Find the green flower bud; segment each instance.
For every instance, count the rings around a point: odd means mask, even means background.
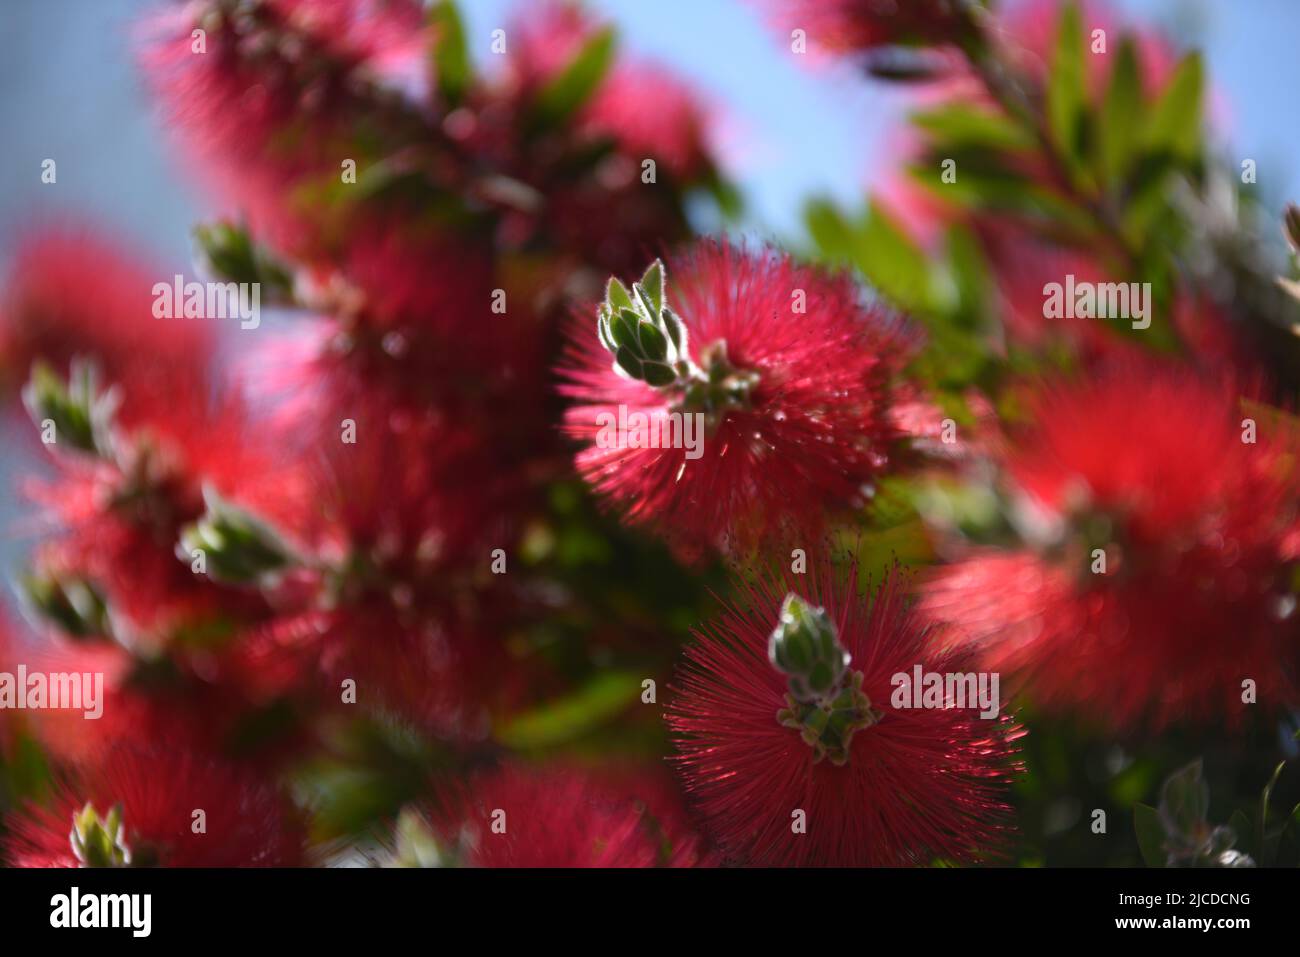
[[[132,863],[131,851],[125,843],[121,804],[115,805],[106,817],[101,818],[91,803],[87,803],[83,809],[74,813],[70,841],[74,854],[84,867],[123,867]]]
[[[79,359],[73,359],[67,383],[45,363],[39,361],[33,368],[31,377],[22,394],[23,402],[35,424],[43,431],[52,423],[53,433],[48,441],[56,447],[107,457],[113,454],[113,419],[120,401],[116,390],[100,390],[97,371],[93,364]]]
[[[206,513],[196,522],[182,530],[176,554],[182,561],[193,562],[201,552],[207,576],[214,580],[234,584],[255,584],[288,566],[294,560],[291,551],[275,531],[253,515],[226,502],[212,489],[204,488]]]
[[[50,573],[37,572],[21,577],[19,588],[23,604],[33,614],[56,625],[65,634],[74,639],[82,640],[105,636],[109,633],[107,605],[103,597],[91,583],[79,577],[62,578]]]

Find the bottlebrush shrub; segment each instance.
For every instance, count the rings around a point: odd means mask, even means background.
[[[481,867],[687,867],[713,864],[717,858],[690,826],[675,789],[658,776],[641,773],[594,772],[557,765],[538,769],[511,765],[477,774],[465,784],[444,790],[434,807],[398,829],[398,862],[425,866],[453,864]]]
[[[124,747],[112,750],[97,764],[78,769],[61,785],[49,805],[11,816],[3,852],[10,862],[19,867],[145,866],[156,865],[178,867],[291,866],[302,862],[304,830],[289,802],[274,789],[238,769],[186,753]]]
[[[687,648],[666,717],[678,752],[677,767],[708,832],[730,862],[764,865],[890,866],[986,860],[997,855],[1010,835],[1009,810],[1000,793],[1018,770],[1015,741],[1021,732],[1009,717],[982,719],[977,708],[895,709],[893,676],[922,666],[924,672],[959,673],[971,670],[970,656],[934,647],[930,630],[911,610],[903,575],[889,572],[871,600],[859,594],[856,567],[838,580],[833,572],[762,579],[715,621],[696,631],[697,643]]]
[[[589,320],[574,324],[573,343],[563,367],[564,393],[576,402],[566,415],[567,432],[583,443],[576,465],[588,482],[632,523],[650,525],[690,553],[720,547],[741,550],[785,535],[815,539],[828,510],[861,504],[868,486],[887,468],[894,445],[904,436],[891,407],[909,342],[901,327],[881,312],[862,306],[851,280],[795,264],[790,257],[770,249],[746,250],[722,242],[703,242],[663,267],[657,262],[630,291],[617,278],[610,281],[595,336]],[[702,424],[699,447],[689,450],[684,429],[672,442],[663,441],[668,423]],[[644,417],[660,436],[659,447],[646,447],[632,416]]]
[[[990,669],[1018,674],[1045,706],[1074,709],[1112,728],[1198,719],[1237,722],[1251,705],[1243,702],[1243,680],[1256,681],[1259,701],[1276,704],[1296,692],[1295,601],[1289,597],[1297,552],[1296,448],[1300,435],[1285,416],[1260,414],[1256,424],[1233,385],[1200,377],[1185,368],[1130,362],[1077,382],[1042,386],[1028,400],[1026,424],[1012,432],[998,457],[1026,539],[1022,548],[995,553],[976,548],[963,560],[936,570],[925,591],[923,611],[928,620],[942,622]]]

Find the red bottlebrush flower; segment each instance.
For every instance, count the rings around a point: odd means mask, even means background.
[[[983,719],[978,708],[952,706],[928,708],[895,707],[896,675],[967,673],[968,658],[933,646],[925,626],[910,610],[899,573],[890,573],[870,604],[858,594],[856,570],[840,583],[831,571],[817,579],[766,580],[755,587],[747,603],[727,609],[721,619],[697,632],[699,641],[687,649],[666,718],[676,740],[678,769],[709,833],[729,861],[762,865],[890,866],[928,864],[937,859],[965,863],[995,858],[1008,835],[1009,810],[998,793],[1018,769],[1013,741],[1020,734],[1009,718]],[[814,641],[800,679],[788,650],[793,627]]]
[[[341,159],[352,158],[363,168],[368,135],[389,143],[418,141],[426,128],[415,109],[401,105],[399,91],[427,89],[424,16],[417,0],[261,0],[251,3],[205,0],[169,11],[152,22],[144,38],[142,60],[155,91],[197,162],[255,228],[280,248],[302,251],[321,242],[310,224],[319,223],[328,185],[337,181]],[[193,30],[202,30],[204,49],[196,51]],[[317,190],[304,189],[312,179]]]
[[[706,866],[714,862],[713,855],[689,826],[678,796],[660,777],[642,774],[599,774],[571,768],[533,769],[509,765],[479,774],[445,794],[429,816],[438,850],[447,862],[479,867],[617,868]]]
[[[268,628],[251,627],[205,646],[171,648],[164,657],[145,650],[139,654],[107,641],[46,640],[20,656],[31,672],[103,674],[103,714],[95,720],[86,720],[82,711],[48,709],[30,714],[33,726],[47,751],[71,762],[95,762],[107,749],[143,742],[166,749],[235,759],[269,769],[301,756],[309,732],[296,719],[327,690],[306,679],[310,673],[286,647],[286,638]]]
[[[564,393],[578,403],[566,413],[566,430],[585,444],[576,461],[585,478],[635,523],[651,523],[687,549],[709,548],[727,542],[742,548],[781,533],[816,536],[827,509],[855,503],[887,463],[892,441],[901,436],[890,413],[894,382],[907,346],[899,329],[880,315],[859,305],[852,281],[806,268],[773,251],[747,252],[725,244],[706,243],[671,263],[672,295],[662,300],[661,323],[668,333],[685,328],[680,344],[664,348],[665,332],[647,332],[664,361],[648,360],[643,370],[656,382],[632,378],[607,350],[622,348],[602,333],[603,344],[582,321],[566,363]],[[629,304],[629,293],[612,281],[610,294]]]
[[[416,416],[435,406],[454,422],[475,422],[489,444],[515,449],[543,430],[537,403],[520,399],[544,391],[543,324],[533,315],[524,296],[512,292],[508,310],[505,289],[497,290],[490,263],[477,249],[452,248],[447,235],[427,234],[417,237],[396,224],[387,230],[376,224],[359,226],[340,255],[340,265],[314,269],[312,281],[299,281],[300,295],[313,314],[244,359],[238,374],[252,395],[271,404],[270,414],[287,444],[312,449],[323,441],[337,442],[342,419],[361,421],[362,415],[386,404],[393,415]],[[375,436],[373,418],[363,426]]]
[[[711,165],[707,111],[693,90],[671,71],[656,64],[621,59],[614,64],[574,119],[574,130],[581,139],[610,139],[616,148],[636,160],[638,176],[640,160],[650,156],[680,181],[688,181]],[[513,96],[532,97],[564,71],[599,32],[602,25],[576,4],[548,0],[531,6],[510,30],[511,48],[504,81]]]
[[[68,452],[56,442],[58,477],[31,485],[31,493],[58,525],[57,535],[43,547],[41,572],[82,575],[101,587],[122,624],[152,640],[168,639],[197,621],[216,616],[234,622],[265,607],[257,594],[237,594],[221,588],[176,556],[181,529],[205,514],[205,494],[216,493],[262,511],[302,494],[301,474],[288,458],[251,434],[246,410],[238,401],[193,395],[193,386],[163,403],[163,397],[140,393],[133,380],[111,422],[111,447],[91,453]]]
[[[319,593],[311,608],[288,611],[276,627],[285,653],[310,664],[336,701],[342,680],[355,680],[359,705],[391,712],[441,735],[479,737],[486,732],[487,717],[512,673],[501,639],[512,602],[494,599],[494,587],[509,588],[504,576],[491,575],[492,550],[511,541],[501,523],[509,481],[495,482],[484,466],[476,436],[432,413],[419,417],[390,413],[382,401],[357,406],[355,444],[332,437],[310,478],[313,492],[286,521],[285,530],[307,550],[320,570]]]
[[[914,43],[943,43],[954,39],[969,27],[958,0],[763,0],[764,5],[771,9],[773,26],[787,36],[795,29],[804,29],[809,44],[830,52],[852,52],[890,45]]]
[[[1080,383],[1044,388],[1029,400],[1029,424],[1012,436],[1001,458],[1007,481],[1020,493],[1028,547],[1007,553],[978,552],[934,574],[922,606],[927,618],[949,624],[961,643],[979,652],[985,667],[1018,674],[1047,707],[1076,709],[1113,728],[1194,718],[1242,718],[1242,680],[1259,683],[1259,700],[1277,706],[1296,694],[1292,583],[1297,525],[1295,437],[1279,418],[1259,417],[1251,433],[1235,388],[1171,367],[1131,363],[1109,368]]]
[[[123,250],[121,241],[111,241],[91,227],[66,225],[47,227],[32,235],[17,251],[0,299],[0,390],[11,396],[27,381],[34,362],[42,359],[63,374],[76,355],[96,362],[107,382],[129,381],[158,404],[169,404],[190,395],[204,395],[207,387],[207,366],[213,346],[210,327],[201,322],[153,318],[153,285],[171,279],[170,272],[144,265],[146,258]]]
[[[301,863],[304,832],[294,810],[278,791],[240,770],[180,752],[123,748],[114,749],[97,764],[80,770],[58,790],[48,807],[32,808],[10,820],[11,831],[5,840],[8,858],[19,867],[137,866],[201,867],[292,866]]]
[[[711,167],[713,151],[708,134],[710,119],[705,107],[691,88],[672,72],[655,64],[625,61],[617,64],[578,119],[578,131],[589,136],[610,138],[627,155],[636,159],[638,175],[640,159],[650,157],[680,181],[690,181]]]

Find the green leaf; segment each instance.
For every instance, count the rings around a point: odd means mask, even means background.
[[[640,701],[641,676],[627,672],[605,672],[597,675],[575,693],[512,719],[497,731],[496,739],[507,747],[521,749],[549,746],[569,741],[609,720]]]
[[[653,361],[648,361],[643,364],[642,371],[642,379],[653,387],[660,388],[671,384],[677,380],[677,374],[672,368],[662,363]]]
[[[617,346],[612,337],[610,326],[610,311],[608,305],[602,304],[598,310],[597,332],[602,347],[611,352],[615,351]]]
[[[662,310],[664,302],[664,268],[661,260],[656,259],[646,271],[640,281],[640,287],[646,294],[653,307],[652,316],[656,316]]]
[[[956,295],[954,318],[955,323],[965,329],[977,329],[983,321],[992,295],[992,285],[987,264],[978,239],[970,229],[960,226],[951,227],[946,236],[946,249]]]
[[[536,122],[543,127],[555,127],[570,118],[589,100],[604,78],[612,61],[615,45],[615,34],[611,28],[606,28],[594,34],[566,67],[541,89],[534,106]]]
[[[669,307],[664,306],[660,316],[667,334],[679,356],[685,355],[684,344],[686,340],[686,329],[680,318]]]
[[[24,575],[19,579],[18,590],[23,604],[32,614],[57,625],[66,635],[75,640],[82,640],[109,636],[109,618],[106,601],[92,582],[77,576],[61,577],[53,573],[43,571]]]
[[[1122,182],[1140,145],[1142,119],[1144,107],[1138,49],[1131,37],[1125,36],[1118,49],[1098,120],[1097,135],[1099,171],[1103,182],[1113,187]]]
[[[628,290],[617,278],[611,277],[607,284],[606,291],[606,301],[612,309],[616,311],[624,309],[632,310],[636,308]]]
[[[1239,808],[1234,811],[1229,819],[1228,824],[1236,838],[1236,845],[1239,850],[1250,851],[1249,847],[1242,845],[1243,841],[1248,839],[1252,832],[1252,827],[1249,816],[1245,811]]]
[[[1203,63],[1199,54],[1191,53],[1181,61],[1167,87],[1156,104],[1147,129],[1146,145],[1149,152],[1167,153],[1183,160],[1195,158],[1200,145],[1204,78]]]
[[[948,104],[913,113],[910,118],[913,124],[930,134],[940,153],[944,144],[963,146],[975,145],[998,150],[1025,150],[1033,148],[1036,142],[1033,133],[1004,113],[964,104]]]
[[[1140,803],[1135,805],[1134,811],[1136,835],[1143,860],[1148,867],[1164,867],[1166,862],[1165,841],[1165,832],[1156,809]]]
[[[611,324],[611,331],[613,339],[617,346],[631,350],[634,354],[640,357],[641,353],[637,330],[640,319],[632,310],[623,309],[613,320]]]
[[[1202,761],[1198,759],[1175,772],[1166,779],[1162,789],[1159,814],[1165,828],[1170,834],[1189,835],[1194,833],[1207,821],[1209,798],[1209,788],[1203,777]]]
[[[664,361],[667,357],[668,343],[664,334],[655,326],[649,322],[643,320],[638,326],[639,339],[642,352],[648,359],[656,361]]]
[[[887,298],[904,310],[926,312],[934,307],[928,261],[924,254],[878,204],[873,203],[854,245],[854,262],[870,283]]]
[[[1071,2],[1062,9],[1054,54],[1052,59],[1046,94],[1046,109],[1048,130],[1054,144],[1072,167],[1078,167],[1080,134],[1086,107],[1084,81],[1084,42],[1080,12],[1076,3]]]
[[[437,0],[430,9],[429,16],[436,35],[433,51],[433,64],[437,85],[437,92],[447,106],[452,107],[460,104],[471,83],[472,73],[463,18],[455,0]]]
[[[813,199],[806,204],[804,212],[805,225],[822,258],[836,262],[852,262],[854,241],[852,228],[842,213],[829,199]]]
[[[639,381],[644,381],[643,367],[640,360],[635,353],[625,347],[620,347],[616,354],[616,362],[630,377]]]

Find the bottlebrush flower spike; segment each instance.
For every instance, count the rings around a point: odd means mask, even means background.
[[[7,397],[28,381],[35,363],[44,362],[57,374],[65,376],[74,357],[94,363],[106,383],[129,381],[137,395],[145,393],[147,406],[154,401],[175,403],[177,396],[205,394],[208,380],[207,363],[213,352],[212,327],[201,322],[163,322],[153,317],[151,291],[155,282],[168,273],[131,252],[123,253],[123,241],[88,226],[67,224],[41,226],[19,246],[0,293],[0,392]]]
[[[895,383],[908,346],[898,327],[858,303],[852,281],[800,266],[775,251],[750,252],[708,241],[667,268],[656,262],[630,290],[614,278],[598,311],[596,336],[579,329],[565,368],[565,393],[579,403],[566,414],[566,430],[586,444],[576,460],[583,476],[635,523],[651,523],[688,552],[727,545],[740,549],[783,534],[818,535],[828,509],[854,505],[888,463],[892,443],[903,436],[892,415]],[[675,277],[671,306],[665,276]]]
[[[677,767],[710,835],[730,862],[766,865],[896,866],[929,864],[935,860],[967,863],[996,857],[1009,832],[1008,809],[999,792],[1018,769],[1013,742],[1020,734],[1009,718],[982,719],[978,708],[895,708],[896,674],[912,675],[916,667],[942,674],[967,672],[967,658],[933,646],[926,626],[909,608],[899,572],[890,573],[870,602],[859,596],[856,569],[841,582],[830,571],[817,580],[767,578],[754,587],[746,604],[729,607],[720,620],[697,631],[698,642],[687,649],[667,718],[678,752]]]
[[[1026,545],[1009,551],[975,550],[936,572],[924,590],[922,614],[946,625],[961,644],[979,653],[984,667],[1015,674],[1044,707],[1083,713],[1113,729],[1191,719],[1239,720],[1255,705],[1243,703],[1243,680],[1258,682],[1260,706],[1294,699],[1296,663],[1293,580],[1298,523],[1294,458],[1300,436],[1283,415],[1252,414],[1243,408],[1235,386],[1199,378],[1192,371],[1145,362],[1113,365],[1082,381],[1038,388],[1028,399],[1028,424],[1011,435],[999,457]]]
[[[424,845],[437,847],[436,863],[478,867],[597,867],[616,868],[708,865],[714,858],[690,828],[678,797],[651,774],[599,774],[571,768],[532,769],[511,765],[474,776],[467,784],[441,796],[438,808],[428,814]]]
[[[32,807],[12,817],[5,841],[7,858],[19,867],[144,866],[198,867],[291,866],[301,862],[303,834],[297,814],[275,789],[240,770],[185,753],[116,747],[97,765],[83,768],[58,789],[48,807]]]

